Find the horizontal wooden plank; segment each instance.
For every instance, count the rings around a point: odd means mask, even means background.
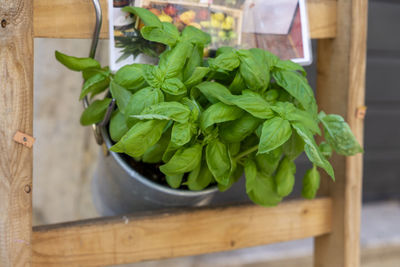
[[[90,0],[34,0],[34,36],[45,38],[91,38],[95,21],[94,11]],[[311,38],[330,38],[335,36],[336,32],[336,0],[307,0],[310,25]],[[108,38],[108,20],[107,15],[105,14],[101,31],[101,38]],[[104,15],[107,10],[107,0],[100,0]]]
[[[249,205],[219,208],[197,209],[184,212],[136,217],[125,216],[38,227],[34,228],[33,237],[33,262],[35,266],[88,266],[111,265],[191,255],[230,250],[321,235],[331,231],[331,199],[326,198],[311,200],[300,200],[284,202],[277,207],[265,208],[253,205]]]

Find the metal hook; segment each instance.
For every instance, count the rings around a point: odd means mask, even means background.
[[[99,36],[102,23],[102,13],[101,6],[98,0],[92,0],[93,5],[95,10],[96,18],[96,22],[92,40],[91,47],[89,55],[90,56],[88,57],[95,58],[96,51],[99,39]],[[93,131],[97,144],[101,145],[103,143],[103,139],[101,134],[100,129],[96,124],[92,124],[92,127]],[[85,109],[90,105],[89,101],[87,96],[85,96],[83,100],[83,105]]]
[[[106,111],[106,113],[102,122],[100,123],[99,124],[100,127],[103,127],[107,125],[110,120],[112,113],[114,109],[116,103],[116,99],[112,99],[112,100],[109,105]]]

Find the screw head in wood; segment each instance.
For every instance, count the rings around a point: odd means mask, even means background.
[[[30,193],[31,191],[31,186],[29,185],[25,185],[24,189],[25,193]]]

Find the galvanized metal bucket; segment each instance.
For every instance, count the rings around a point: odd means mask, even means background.
[[[94,203],[98,211],[103,215],[107,216],[146,211],[150,211],[195,206],[201,206],[209,204],[217,190],[217,186],[201,191],[194,191],[174,189],[155,183],[142,175],[135,170],[124,160],[120,154],[108,150],[112,145],[107,129],[102,126],[101,131],[103,139],[108,151],[107,154],[101,152],[92,182],[92,190]]]

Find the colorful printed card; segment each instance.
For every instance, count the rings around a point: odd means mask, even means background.
[[[311,45],[308,29],[308,22],[306,13],[305,0],[185,0],[177,0],[173,1],[161,0],[109,0],[110,44],[110,67],[114,71],[126,64],[137,62],[154,63],[157,55],[163,51],[163,45],[148,42],[141,37],[139,29],[143,25],[131,15],[121,11],[122,7],[127,5],[145,7],[158,16],[161,21],[171,22],[180,30],[189,25],[196,27],[210,34],[212,38],[212,42],[205,56],[222,46],[232,46],[238,48],[249,48],[256,47],[268,50],[276,54],[283,59],[290,59],[303,65],[311,64],[312,60]]]

